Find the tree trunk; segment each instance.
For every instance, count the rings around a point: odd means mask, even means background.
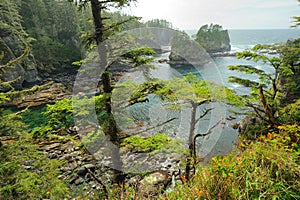
[[[192,164],[196,161],[191,159],[195,158],[194,157],[195,155],[194,148],[195,150],[194,141],[194,134],[196,123],[196,113],[198,105],[196,103],[192,102],[191,101],[192,106],[191,117],[190,127],[189,136],[189,154],[187,158],[186,168],[185,173],[186,171],[185,177],[188,182],[190,178],[190,173],[192,169]]]
[[[261,102],[263,105],[265,112],[268,117],[270,122],[271,122],[273,127],[276,127],[277,125],[276,119],[275,118],[273,112],[268,104],[263,91],[263,86],[261,85],[259,85],[259,90]]]
[[[102,42],[105,40],[104,35],[104,27],[101,15],[103,10],[101,3],[97,0],[91,0],[91,5],[94,23],[96,40],[97,44],[99,59],[99,64],[102,70],[104,68],[104,72],[102,75],[102,80],[103,90],[105,98],[105,110],[107,114],[106,126],[104,128],[104,132],[110,139],[113,144],[111,148],[111,154],[113,166],[114,174],[114,178],[113,182],[120,184],[124,182],[125,177],[122,171],[122,167],[123,165],[120,154],[120,144],[119,131],[116,122],[112,113],[112,106],[111,108],[112,103],[111,99],[112,89],[111,85],[110,74],[107,68],[107,50],[105,44]]]

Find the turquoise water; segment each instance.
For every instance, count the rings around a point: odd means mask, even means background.
[[[250,48],[257,44],[270,44],[274,43],[285,42],[290,39],[295,39],[300,37],[300,30],[298,29],[284,30],[229,30],[232,48],[232,52],[242,51],[248,48]],[[228,83],[228,76],[237,76],[254,80],[259,80],[255,75],[245,75],[241,73],[233,71],[230,71],[226,68],[230,65],[246,64],[255,66],[256,68],[263,69],[271,73],[273,69],[269,66],[262,63],[257,63],[252,61],[240,60],[234,57],[217,57],[212,59],[212,61],[217,70],[210,74],[210,78],[221,79],[219,82],[221,82],[228,87],[233,89],[240,94],[246,94],[250,92],[249,89],[235,83]],[[238,132],[231,128],[231,124],[238,122],[243,116],[237,116],[237,120],[227,122],[223,126],[221,135],[215,137],[217,142],[207,156],[207,158],[220,154],[224,155],[225,154],[232,149],[233,145],[237,138]],[[190,72],[202,75],[202,70],[205,66],[197,69],[192,67],[172,67],[166,63],[155,63],[157,69],[151,73],[157,78],[168,79],[173,75],[178,73],[182,75],[186,75]],[[235,115],[226,110],[226,116]],[[210,140],[204,139],[200,143],[204,144]],[[165,58],[168,54],[163,54],[160,58]],[[186,134],[182,133],[181,137],[186,138]],[[207,125],[207,121],[201,124],[203,125]],[[214,139],[214,135],[212,133],[211,139]],[[192,35],[193,31],[188,33]],[[205,71],[211,70],[209,69]]]
[[[232,47],[232,51],[240,51],[258,44],[267,44],[280,42],[284,42],[291,38],[296,38],[300,37],[300,30],[297,29],[293,30],[231,30],[229,31]],[[157,123],[165,121],[173,116],[177,117],[179,120],[175,121],[167,126],[161,128],[160,132],[169,132],[171,135],[176,133],[176,137],[181,138],[188,138],[187,132],[188,122],[188,113],[172,113],[166,112],[160,105],[155,98],[149,98],[151,104],[147,106],[140,106],[136,108],[133,107],[133,113],[137,118],[150,117],[151,121],[148,123]],[[227,66],[241,64],[250,64],[262,69],[271,70],[269,66],[264,65],[250,61],[240,60],[234,57],[218,57],[212,59],[218,71],[218,76],[225,85],[235,90],[239,93],[246,93],[250,91],[246,88],[234,83],[228,83],[227,78],[232,75],[239,76],[243,76],[243,74],[227,70]],[[231,124],[239,120],[235,120],[222,125],[222,133],[218,139],[212,150],[207,157],[214,156],[220,154],[224,155],[233,148],[233,144],[236,140],[238,133],[231,128]],[[166,63],[161,63],[155,62],[157,69],[152,71],[152,74],[158,78],[169,79],[180,74],[185,75],[191,72],[201,77],[201,70],[199,71],[191,66],[187,67],[179,67],[175,68]],[[41,110],[38,108],[23,114],[24,123],[28,124],[30,129],[35,128],[38,124],[42,124],[45,120],[41,114],[44,108]],[[131,79],[129,77],[139,81],[139,79],[142,75],[137,72],[137,74],[132,73],[128,75],[124,75],[125,80]],[[200,125],[199,130],[208,126],[208,122],[210,115]],[[167,58],[169,54],[163,54],[156,59]],[[253,80],[257,79],[256,75],[248,76],[247,77]],[[204,139],[199,141],[205,144],[208,140]],[[228,111],[225,116],[234,115],[229,112]],[[178,131],[177,125],[181,123],[181,126]],[[186,124],[181,120],[187,120]],[[215,76],[213,73],[211,76]]]

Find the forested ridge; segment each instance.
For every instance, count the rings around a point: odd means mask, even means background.
[[[153,78],[149,72],[156,55],[162,53],[158,43],[175,46],[193,58],[193,51],[185,48],[200,45],[209,53],[230,50],[228,32],[219,25],[205,25],[199,28],[195,41],[164,19],[155,19],[145,22],[140,17],[122,14],[122,8],[133,6],[136,0],[110,0],[106,1],[90,0],[1,0],[0,7],[0,199],[272,199],[300,199],[300,169],[299,165],[300,137],[300,38],[283,43],[268,45],[260,44],[243,52],[236,53],[235,57],[269,65],[273,71],[269,73],[252,65],[227,66],[229,70],[256,75],[258,80],[251,80],[232,75],[228,81],[243,85],[251,91],[248,95],[239,95],[235,91],[217,83],[201,79],[191,73],[184,77],[165,80]],[[227,124],[239,130],[239,137],[235,148],[227,155],[214,157],[208,161],[198,155],[198,139],[210,136],[215,129]],[[229,124],[238,112],[217,121],[204,132],[197,132],[197,126],[210,115],[218,104],[244,111],[244,119],[235,124]],[[142,118],[133,109],[141,111],[153,100],[160,102],[163,108],[174,115],[159,116],[155,112],[158,122],[153,125],[148,117]],[[187,108],[189,117],[186,144],[177,135],[179,119],[177,112]],[[117,82],[123,73],[132,69],[141,72],[144,78],[142,83],[130,81]],[[165,35],[170,30],[177,33],[170,38],[162,37],[156,42],[157,32],[149,27],[163,28]],[[99,80],[95,90],[89,93],[84,90],[95,79]],[[74,83],[77,74],[89,74],[89,79]],[[138,28],[140,38],[136,40],[135,32],[122,32]],[[299,17],[295,16],[294,26],[299,26]],[[169,61],[179,59],[172,52]],[[96,65],[88,66],[94,58]],[[272,56],[264,52],[273,52]],[[202,65],[208,60],[201,60]]]

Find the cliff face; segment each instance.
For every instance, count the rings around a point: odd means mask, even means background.
[[[202,65],[209,62],[209,56],[215,56],[220,54],[223,55],[230,55],[227,53],[223,53],[231,50],[230,40],[229,35],[227,30],[223,30],[220,25],[216,25],[210,24],[212,25],[205,25],[200,28],[198,32],[194,41],[185,33],[179,32],[178,35],[174,35],[171,42],[171,47],[172,51],[169,57],[169,63],[172,65]],[[199,43],[200,45],[203,48],[199,48]]]
[[[0,91],[5,91],[9,90],[11,86],[17,89],[22,89],[24,84],[28,83],[32,83],[36,82],[38,78],[37,74],[37,67],[33,57],[30,54],[29,45],[29,39],[26,32],[23,29],[21,25],[21,19],[14,4],[10,4],[7,10],[4,9],[0,19]],[[1,1],[0,6],[6,3]]]
[[[213,53],[230,51],[231,49],[230,40],[229,35],[227,30],[223,30],[221,25],[216,25],[210,24],[212,25],[205,25],[200,28],[196,36],[196,41],[209,53]]]
[[[35,62],[34,61],[33,57],[29,56],[28,57],[19,62],[14,64],[3,71],[0,71],[0,75],[2,83],[3,82],[13,82],[13,86],[17,89],[22,89],[24,84],[28,83],[32,83],[36,82],[38,78],[38,74]],[[2,62],[3,61],[8,60],[12,60],[16,59],[20,56],[22,55],[24,48],[18,41],[17,39],[12,36],[9,36],[4,38],[0,38],[0,52],[4,52],[3,60],[1,62],[2,65],[8,63],[6,62]]]
[[[208,62],[209,62],[209,56],[203,48],[199,48],[199,45],[189,37],[186,33],[182,32],[178,32],[177,35],[174,35],[171,42],[171,49],[172,51],[169,56],[169,64],[174,65],[202,65]]]
[[[35,83],[38,79],[38,75],[36,63],[34,61],[33,57],[29,55],[21,61],[15,63],[5,69],[0,71],[1,82],[13,82],[12,86],[18,89],[22,89],[24,84],[29,83]],[[27,50],[19,39],[12,34],[5,37],[0,37],[0,52],[2,52],[2,58],[0,62],[1,65],[5,65],[10,61],[18,59],[23,53],[25,56]],[[5,90],[8,88],[0,88],[0,89]]]

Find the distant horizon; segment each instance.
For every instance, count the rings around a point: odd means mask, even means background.
[[[225,30],[295,30],[300,31],[300,27],[296,27],[298,28],[222,28]],[[183,31],[191,31],[198,30],[201,28],[199,27],[200,28],[190,29],[183,29]]]

